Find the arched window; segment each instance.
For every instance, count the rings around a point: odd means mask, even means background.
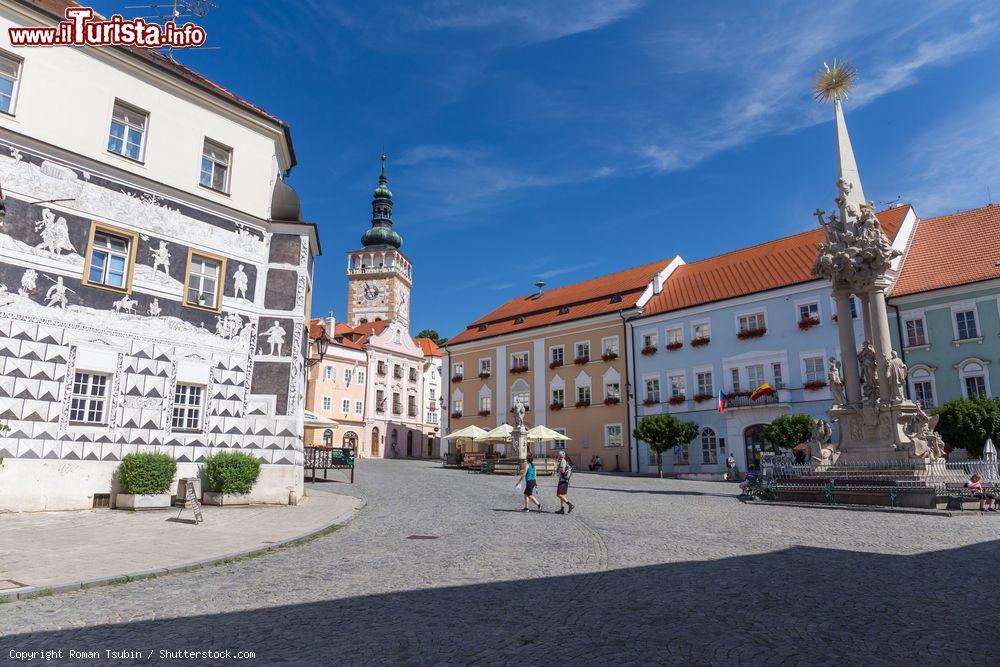
[[[343,439],[342,447],[355,449],[357,448],[359,439],[357,433],[349,431],[344,434]],[[331,439],[332,437],[332,431],[331,433]]]
[[[702,453],[702,460],[703,464],[718,464],[717,441],[717,436],[715,431],[711,428],[706,427],[702,431],[701,435]]]
[[[511,393],[511,409],[517,402],[521,402],[526,412],[530,410],[530,389],[528,383],[522,379],[519,379],[512,384]]]
[[[981,397],[986,398],[990,396],[989,372],[987,366],[988,362],[975,358],[971,358],[957,364],[959,372],[963,395],[967,398]]]
[[[331,429],[326,429],[323,434],[323,445],[328,447],[332,447],[333,443],[333,438],[334,434]]]
[[[936,406],[936,391],[934,369],[928,366],[922,364],[911,367],[908,372],[907,377],[910,389],[910,396],[921,408],[926,409],[932,408]]]

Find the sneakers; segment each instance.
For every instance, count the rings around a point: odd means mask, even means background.
[[[572,512],[575,506],[572,503],[568,503],[568,510],[566,513],[568,514]]]
[[[529,512],[529,509],[526,507],[519,510],[522,512]]]
[[[560,507],[560,509],[553,513],[558,514],[563,514],[567,513],[565,512],[563,507]]]

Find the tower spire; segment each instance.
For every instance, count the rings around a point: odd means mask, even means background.
[[[864,193],[859,171],[847,127],[843,109],[843,101],[854,87],[857,79],[857,71],[851,64],[834,60],[832,67],[824,62],[824,67],[817,75],[814,85],[814,92],[817,99],[824,102],[833,102],[834,107],[837,142],[838,172],[838,187],[842,196],[838,199],[841,209],[841,219],[847,222],[849,218],[859,216],[863,208],[868,206]],[[848,211],[853,211],[853,216],[848,216]]]
[[[371,228],[365,232],[361,240],[364,247],[381,246],[389,246],[398,249],[402,244],[402,240],[398,233],[392,229],[393,222],[392,215],[393,204],[392,193],[387,185],[386,166],[387,156],[384,147],[380,156],[381,164],[377,188],[373,192]]]

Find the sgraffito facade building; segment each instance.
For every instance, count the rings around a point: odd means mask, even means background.
[[[0,509],[30,510],[96,507],[115,492],[114,471],[129,452],[166,452],[178,460],[180,476],[194,476],[208,454],[229,449],[250,452],[264,463],[253,500],[284,503],[302,491],[302,412],[307,318],[314,256],[320,251],[315,226],[302,222],[298,197],[283,179],[296,163],[288,127],[283,121],[160,54],[128,49],[12,49],[7,41],[8,26],[53,24],[71,2],[0,2],[0,59],[9,64],[14,93],[0,102],[0,177],[6,213],[0,225],[0,418],[11,430],[0,439]]]

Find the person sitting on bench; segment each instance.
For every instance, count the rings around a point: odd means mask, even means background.
[[[992,491],[984,489],[981,476],[978,474],[973,474],[970,479],[965,485],[969,490],[972,497],[980,499],[980,509],[991,512],[997,512],[997,494]]]

